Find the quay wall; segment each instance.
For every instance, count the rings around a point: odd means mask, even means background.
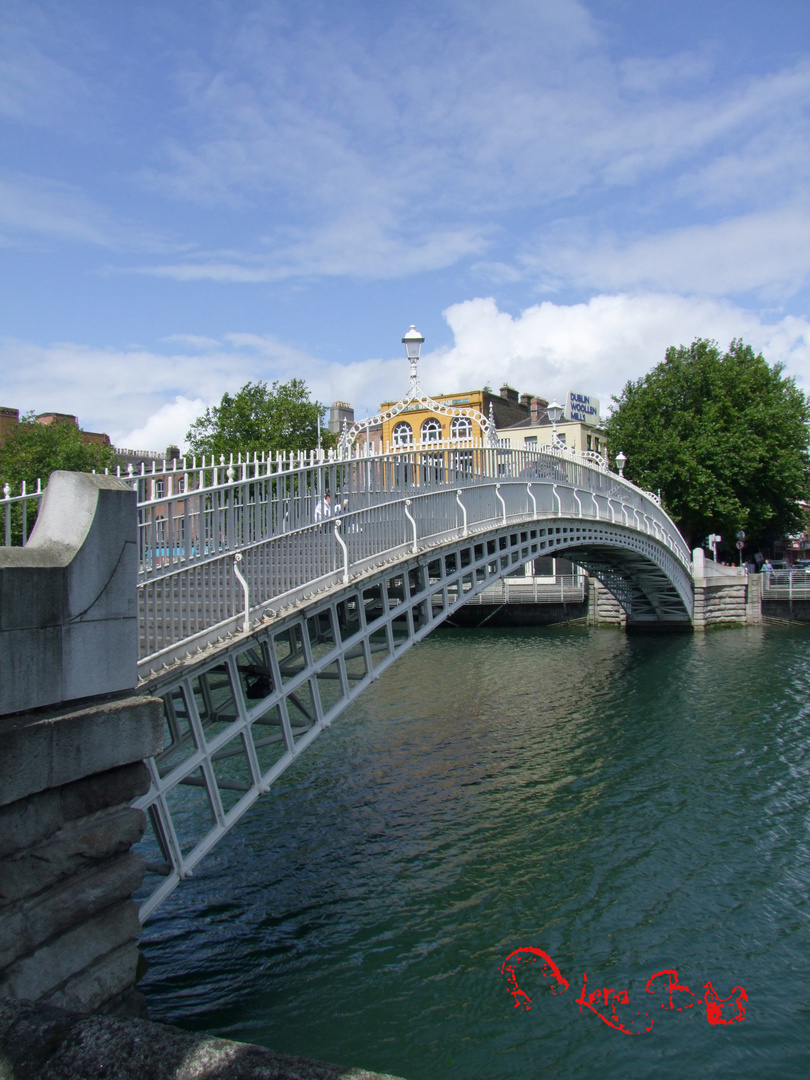
[[[0,998],[23,998],[73,1009],[141,1011],[141,1002],[134,989],[138,971],[140,921],[132,894],[141,886],[145,871],[144,857],[130,850],[143,836],[145,813],[130,806],[130,801],[149,790],[149,776],[143,759],[157,751],[162,739],[162,703],[156,698],[128,697],[82,707],[0,718]]]
[[[716,627],[739,625],[755,625],[761,623],[763,615],[786,620],[810,621],[810,601],[763,601],[760,575],[746,575],[735,568],[724,567],[704,559],[704,552],[700,548],[693,553],[694,604],[692,629],[699,632]],[[583,622],[590,626],[627,627],[627,615],[618,600],[597,578],[590,576],[586,598],[583,602],[478,603],[467,605],[455,612],[445,625],[475,628],[481,626],[497,627],[543,625],[571,622]],[[680,629],[689,628],[686,624],[663,624],[663,628]],[[655,624],[644,623],[644,629],[653,629]]]
[[[149,777],[145,760],[160,750],[163,730],[162,702],[137,695],[137,516],[135,492],[113,477],[56,472],[49,480],[35,528],[25,548],[0,548],[0,999],[27,999],[74,1009],[137,1011],[142,1007],[137,993],[139,917],[132,895],[142,884],[146,862],[131,850],[143,834],[146,817],[129,803],[148,789]]]

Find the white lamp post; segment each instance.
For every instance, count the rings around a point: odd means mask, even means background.
[[[421,346],[425,339],[419,332],[414,325],[411,325],[408,332],[402,339],[402,343],[406,345],[406,352],[411,365],[410,380],[411,390],[415,387],[418,381],[417,366],[420,354]]]
[[[555,400],[547,407],[547,414],[552,426],[552,446],[561,445],[557,435],[557,425],[561,419],[564,413],[563,407]]]
[[[616,454],[616,458],[615,458],[619,476],[623,478],[624,476],[624,468],[626,464],[627,458],[625,454],[621,451]]]

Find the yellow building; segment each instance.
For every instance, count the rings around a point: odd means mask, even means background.
[[[380,440],[382,450],[406,446],[443,441],[480,440],[486,436],[477,417],[483,416],[487,421],[493,420],[495,428],[529,420],[547,406],[547,401],[525,394],[521,396],[511,387],[503,386],[498,395],[484,389],[429,396],[421,393],[394,415],[390,415],[398,402],[381,403],[379,419],[381,423]]]

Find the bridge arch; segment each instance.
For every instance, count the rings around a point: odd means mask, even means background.
[[[149,762],[151,791],[135,804],[148,811],[151,829],[144,845],[150,872],[140,915],[145,919],[264,792],[380,673],[469,599],[519,565],[558,551],[601,577],[633,619],[688,622],[691,609],[691,579],[680,555],[664,532],[616,507],[596,517],[543,513],[537,502],[543,497],[522,479],[486,484],[495,512],[486,522],[470,527],[469,516],[460,512],[453,528],[420,537],[419,529],[435,511],[429,496],[400,500],[406,532],[397,549],[377,563],[358,560],[356,570],[344,580],[340,569],[314,592],[298,595],[284,609],[270,608],[258,622],[146,679],[143,688],[164,698],[165,750]],[[321,539],[346,531],[345,548],[365,535],[346,521],[318,532]],[[576,490],[556,485],[551,500],[561,510],[565,499],[576,504]],[[458,489],[448,493],[457,507],[465,509]]]

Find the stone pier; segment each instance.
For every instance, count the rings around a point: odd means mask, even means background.
[[[54,472],[49,481],[37,523],[26,548],[0,548],[0,996],[83,1010],[138,1011],[137,979],[139,919],[132,895],[143,882],[144,860],[130,850],[144,832],[144,816],[129,803],[149,788],[145,759],[160,749],[163,723],[161,701],[136,695],[137,625],[136,611],[137,533],[135,494],[125,483],[110,477]]]
[[[713,626],[730,625],[753,625],[761,623],[761,581],[759,575],[748,575],[740,568],[726,567],[705,558],[704,549],[696,549],[693,553],[693,574],[695,593],[693,619],[693,626],[696,631],[703,631]]]
[[[625,610],[609,590],[596,578],[591,576],[588,580],[588,625],[595,626],[611,626],[625,628],[627,624],[627,616]]]

